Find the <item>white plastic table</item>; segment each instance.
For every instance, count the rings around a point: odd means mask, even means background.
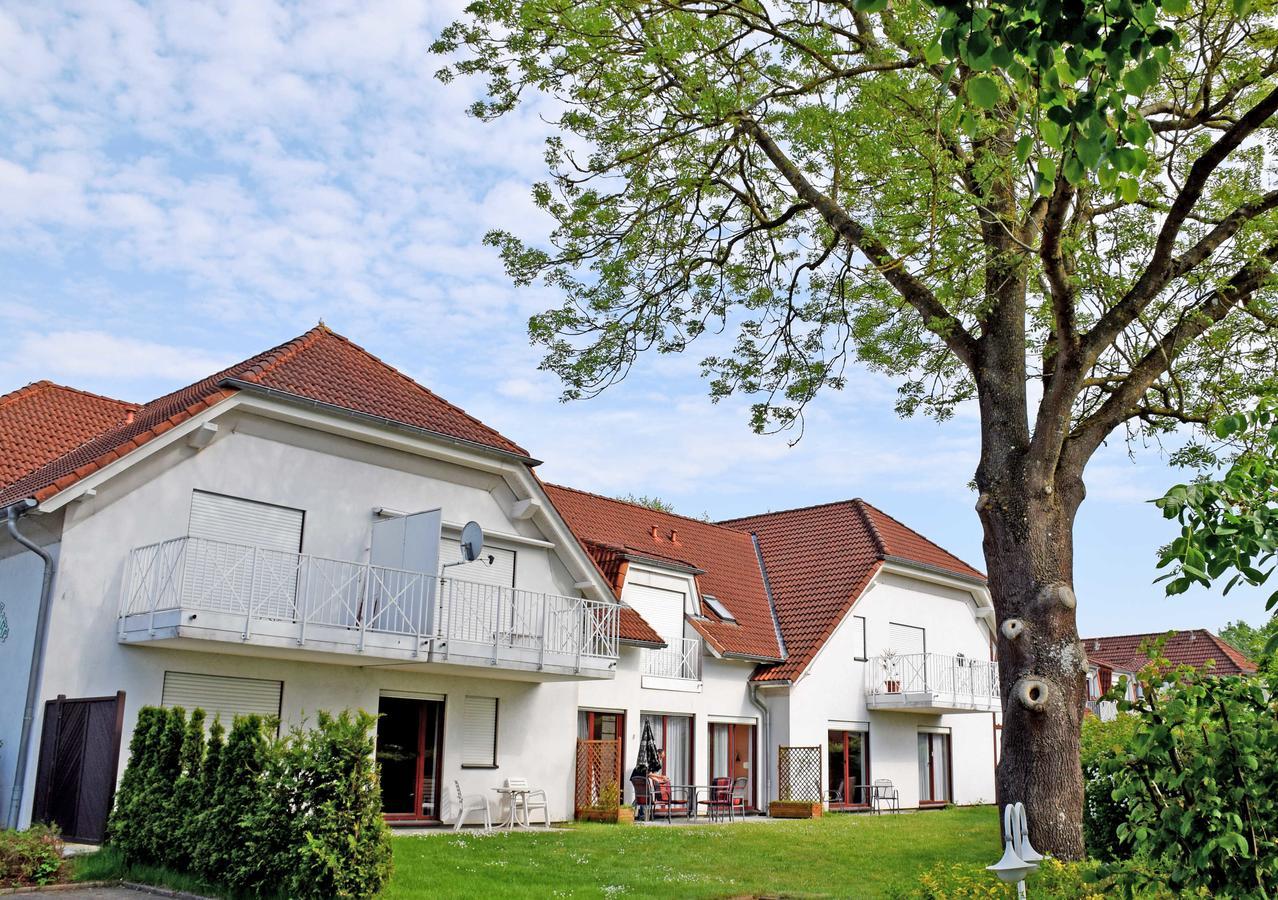
[[[509,806],[507,817],[498,827],[504,826],[509,830],[513,830],[516,823],[517,810],[520,805],[519,801],[521,797],[526,798],[531,790],[527,788],[512,788],[507,786],[493,787],[494,791],[507,798]],[[525,820],[523,824],[527,827],[527,803],[523,804],[525,812]]]

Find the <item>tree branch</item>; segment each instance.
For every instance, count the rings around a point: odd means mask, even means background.
[[[906,270],[904,261],[894,255],[860,223],[838,204],[818,189],[776,143],[765,129],[751,116],[743,116],[741,130],[748,133],[801,199],[812,206],[822,217],[830,228],[867,256],[903,299],[923,317],[925,327],[942,339],[950,350],[974,372],[977,364],[978,349],[976,341],[957,318],[947,310],[925,283]]]

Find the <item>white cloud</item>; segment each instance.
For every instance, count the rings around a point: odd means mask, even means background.
[[[22,359],[53,379],[73,379],[98,378],[120,381],[164,380],[179,383],[191,382],[220,370],[236,360],[215,355],[202,348],[176,346],[114,335],[98,331],[56,331],[51,333],[27,335],[20,343],[16,351]]]

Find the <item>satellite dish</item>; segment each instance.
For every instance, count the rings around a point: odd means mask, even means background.
[[[479,559],[484,546],[484,535],[481,527],[476,521],[469,521],[462,530],[460,543],[463,560],[468,563]]]

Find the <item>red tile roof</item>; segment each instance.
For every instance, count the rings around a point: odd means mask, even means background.
[[[182,422],[235,393],[238,388],[227,383],[232,380],[407,425],[477,445],[527,457],[523,448],[321,324],[303,335],[133,410],[134,415],[95,423],[96,431],[92,436],[86,424],[76,443],[17,477],[0,479],[0,506],[29,496],[43,501]],[[9,421],[0,416],[0,446],[17,438],[28,424],[26,417]],[[57,434],[62,426],[48,425],[51,434]],[[4,398],[8,400],[24,393],[19,391]]]
[[[718,653],[779,661],[782,657],[768,597],[751,536],[733,529],[557,485],[546,484],[546,492],[561,516],[618,591],[623,580],[615,575],[624,562],[637,558],[645,558],[697,571],[698,591],[716,597],[737,618],[735,623],[722,620],[706,607],[703,617],[689,617],[689,622]]]
[[[1175,665],[1186,665],[1202,668],[1212,661],[1211,673],[1221,675],[1231,675],[1257,672],[1257,667],[1241,653],[1218,636],[1205,629],[1170,632],[1162,653]],[[1150,661],[1141,650],[1142,643],[1153,642],[1168,632],[1086,638],[1082,641],[1090,659],[1114,660],[1118,668],[1134,672],[1140,671]]]
[[[130,412],[136,411],[136,405],[40,380],[0,397],[0,485],[11,484],[79,446],[112,426],[122,423]]]
[[[965,578],[984,579],[980,572],[863,500],[856,499],[730,520],[721,524],[758,536],[788,656],[780,665],[760,667],[754,677],[760,681],[785,681],[799,677],[886,560],[926,566]]]

